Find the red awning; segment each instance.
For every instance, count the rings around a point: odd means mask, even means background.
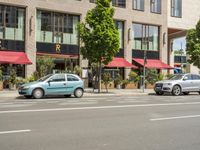
[[[147,59],[147,65],[146,63],[145,67],[149,68],[164,69],[173,69],[173,67],[169,66],[169,65],[162,62],[161,60]],[[144,61],[143,59],[134,58],[133,60],[137,63],[143,66],[144,66]]]
[[[72,55],[58,54],[53,54],[45,53],[41,53],[37,52],[37,55],[40,56],[47,56],[57,58],[76,58],[77,60],[78,56],[79,55]]]
[[[113,58],[113,60],[107,65],[106,66],[106,67],[110,67],[125,68],[135,68],[135,69],[139,68],[133,65],[123,58],[115,58],[117,57]]]
[[[0,64],[32,64],[32,62],[28,59],[27,55],[23,52],[19,52],[5,51],[0,51]]]

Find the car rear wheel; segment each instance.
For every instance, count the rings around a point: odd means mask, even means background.
[[[42,89],[35,89],[33,92],[33,96],[35,99],[39,99],[43,97],[44,93]]]
[[[184,95],[189,95],[189,92],[183,92]]]
[[[74,91],[74,96],[77,98],[81,98],[83,95],[83,90],[79,88]]]
[[[177,96],[181,95],[181,87],[177,85],[176,84],[173,88],[172,93],[173,95]]]
[[[157,95],[163,95],[165,93],[161,91],[160,92],[156,92]]]

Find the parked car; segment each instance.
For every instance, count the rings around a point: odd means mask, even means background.
[[[179,74],[174,76],[168,80],[164,80],[156,82],[154,89],[157,95],[162,95],[166,92],[171,93],[176,96],[181,95],[183,93],[184,95],[188,95],[190,91],[191,92],[198,92],[200,95],[200,75],[196,74]]]
[[[74,74],[50,74],[44,77],[43,77],[37,81],[24,84],[19,87],[18,91],[20,95],[24,95],[26,98],[30,98],[32,97],[36,99],[39,99],[47,95],[63,95],[67,97],[69,97],[72,95],[73,95],[78,98],[82,97],[84,92],[84,84],[80,77]]]

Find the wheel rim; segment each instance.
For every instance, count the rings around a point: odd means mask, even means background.
[[[181,87],[176,86],[174,88],[174,94],[176,95],[180,95],[180,91],[181,93],[180,88]]]
[[[76,97],[81,97],[83,93],[84,92],[80,89],[77,89],[75,93],[76,93]]]
[[[41,98],[43,94],[41,90],[35,90],[34,93],[34,97],[37,98]]]

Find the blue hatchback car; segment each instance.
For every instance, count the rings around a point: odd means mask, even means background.
[[[24,95],[27,98],[32,98],[39,99],[47,95],[63,95],[67,97],[69,97],[72,95],[73,95],[78,98],[82,97],[84,92],[84,83],[80,78],[80,77],[74,74],[50,74],[44,77],[43,77],[37,81],[24,84],[19,87],[18,91],[20,95]]]

